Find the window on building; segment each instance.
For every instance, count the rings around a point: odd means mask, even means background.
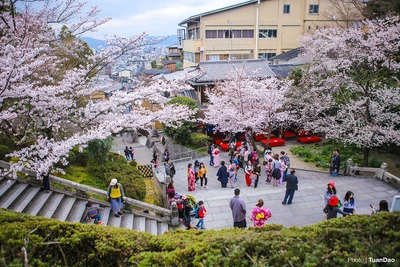
[[[232,31],[230,30],[224,30],[224,38],[227,39],[232,38]]]
[[[196,29],[190,29],[192,30],[188,30],[188,33],[189,39],[194,40],[192,39],[197,39],[196,33]]]
[[[290,5],[284,5],[283,9],[283,13],[286,14],[290,14]]]
[[[219,61],[220,59],[220,55],[208,55],[207,58],[208,56],[208,60],[213,61]]]
[[[254,38],[254,30],[242,30],[242,38]]]
[[[240,30],[234,30],[230,31],[232,32],[232,38],[242,38],[242,31]]]
[[[206,30],[206,38],[210,39],[213,38],[217,38],[217,32],[219,31],[215,30]]]
[[[318,14],[319,10],[319,5],[315,5],[311,4],[309,6],[309,13],[312,14]]]
[[[266,30],[260,30],[259,33],[259,38],[277,38],[277,30],[274,30],[268,29]]]
[[[258,57],[260,58],[258,59],[263,59],[267,60],[272,57],[276,56],[276,53],[259,53]]]
[[[184,52],[184,60],[194,63],[195,63],[195,53],[189,52]]]

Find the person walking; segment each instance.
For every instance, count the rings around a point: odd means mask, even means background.
[[[219,167],[220,163],[220,152],[218,148],[219,147],[214,147],[214,148],[212,152],[214,167]]]
[[[195,191],[196,187],[195,186],[195,176],[194,172],[192,168],[192,164],[190,162],[188,165],[187,175],[188,173],[188,191]]]
[[[233,163],[233,160],[230,160],[230,164],[227,169],[228,169],[229,182],[232,189],[233,188],[235,187],[236,179],[236,173],[237,171],[236,164]]]
[[[247,227],[246,218],[246,204],[245,204],[243,199],[239,197],[240,193],[240,189],[236,188],[234,191],[234,195],[235,195],[230,201],[229,205],[231,209],[233,218],[234,226],[236,228],[243,228],[243,229]]]
[[[261,172],[261,167],[259,162],[257,163],[256,164],[256,165],[253,170],[253,174],[257,175],[256,176],[255,180],[254,181],[254,188],[258,188],[257,187],[259,180],[259,179]]]
[[[107,199],[111,204],[111,208],[113,212],[115,217],[119,218],[122,214],[121,210],[123,206],[123,202],[125,198],[123,186],[119,183],[118,182],[116,178],[113,178],[110,183],[108,187],[107,194]]]
[[[224,161],[221,161],[221,166],[218,170],[216,176],[218,177],[217,180],[221,183],[221,187],[224,188],[228,187],[227,186],[228,180],[228,171]]]
[[[204,202],[203,201],[199,201],[198,206],[198,216],[199,220],[196,226],[197,229],[206,230],[206,228],[204,226],[204,219],[207,214],[207,211],[204,206]]]
[[[294,195],[295,191],[298,190],[298,179],[296,175],[295,177],[295,170],[291,169],[290,174],[286,176],[286,191],[284,199],[282,203],[284,205],[288,204],[288,205],[292,204],[292,202]]]
[[[272,180],[272,172],[273,168],[272,170],[273,159],[271,158],[269,158],[268,161],[267,161],[265,166],[266,170],[265,169],[266,173],[266,177],[267,175],[266,182],[268,184],[270,184]]]
[[[174,175],[175,177],[176,171],[175,167],[172,161],[169,161],[170,169],[170,177],[172,181],[173,179]]]
[[[264,201],[261,199],[259,199],[258,202],[252,212],[252,214],[250,220],[254,222],[254,227],[260,227],[264,226],[265,222],[266,221],[272,216],[271,212],[262,205],[264,205]]]
[[[170,154],[168,149],[165,149],[163,156],[164,160],[164,161],[168,162],[168,161],[170,158]]]
[[[47,173],[44,173],[41,175],[42,179],[42,188],[45,193],[49,193],[50,191],[50,186],[49,175],[49,171],[45,172]]]
[[[279,156],[277,153],[274,157],[274,160],[272,164],[272,170],[273,186],[276,187],[278,186],[278,181],[280,180],[281,176],[281,162],[279,160]]]
[[[164,163],[166,177],[167,176],[171,177],[171,170],[170,163],[169,161]]]
[[[326,215],[327,220],[329,220],[333,218],[337,218],[337,213],[339,213],[343,215],[343,216],[348,215],[352,215],[352,213],[344,212],[338,207],[339,201],[339,200],[336,196],[332,196],[323,210],[323,211]]]
[[[134,160],[134,156],[135,152],[133,148],[131,146],[130,149],[129,149],[131,153],[130,152],[130,156],[131,160]]]
[[[124,151],[124,155],[125,155],[127,161],[130,161],[131,154],[128,147],[126,146]]]
[[[214,164],[214,156],[213,158],[212,152],[214,149],[214,145],[212,144],[210,144],[208,148],[208,153],[210,157],[210,166],[213,166]]]
[[[195,181],[195,186],[197,186],[199,178],[198,171],[199,171],[200,163],[197,159],[196,159],[194,163],[194,167]]]
[[[290,167],[290,159],[288,155],[288,154],[283,151],[280,152],[281,157],[283,157],[284,161],[284,163],[286,167],[284,174],[283,181],[285,181],[285,177],[287,176],[288,170]]]
[[[200,166],[198,171],[198,175],[200,179],[201,190],[202,189],[206,189],[207,187],[207,177],[208,171],[206,167],[202,161],[200,164]],[[204,181],[204,188],[203,185],[203,179]]]
[[[329,181],[327,185],[327,189],[325,193],[324,192],[325,205],[327,204],[332,196],[336,196],[337,192],[336,190],[335,183],[334,181]]]
[[[337,177],[339,173],[340,165],[340,157],[339,150],[337,149],[333,151],[332,161],[331,166],[331,174],[333,177]]]

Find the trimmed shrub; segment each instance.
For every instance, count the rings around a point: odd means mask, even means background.
[[[144,200],[146,193],[146,186],[142,176],[138,170],[125,162],[123,163],[109,161],[101,165],[91,164],[88,166],[88,170],[92,177],[99,180],[103,182],[104,187],[107,188],[111,179],[115,178],[124,186],[125,196],[140,200]]]
[[[190,140],[191,144],[199,148],[205,147],[209,144],[210,140],[210,137],[202,133],[194,132],[192,133],[190,133]]]
[[[0,160],[8,160],[9,158],[5,156],[8,154],[12,152],[13,150],[9,148],[10,147],[4,145],[0,145]]]
[[[202,266],[350,266],[348,258],[385,258],[398,260],[400,256],[400,234],[400,212],[382,212],[372,216],[358,215],[329,220],[312,226],[283,228],[283,226],[273,224],[258,228],[251,227],[247,230],[239,229],[231,229],[199,231],[175,230],[159,236],[119,228],[63,222],[0,210],[0,243],[2,250],[0,260],[4,265],[22,266],[21,248],[26,247],[30,266]],[[373,262],[366,261],[365,266],[376,266]],[[385,263],[385,266],[398,266],[394,263]]]
[[[131,160],[133,161],[130,161],[129,165],[136,168],[137,166],[138,165],[136,160]]]
[[[71,166],[72,165],[80,166],[84,167],[87,166],[88,158],[88,153],[86,149],[81,152],[79,152],[79,147],[75,146],[69,153],[68,160]]]

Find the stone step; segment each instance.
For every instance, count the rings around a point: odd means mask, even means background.
[[[105,206],[104,211],[101,212],[102,221],[105,223],[102,225],[108,225],[109,218],[110,216],[111,209],[110,207],[106,207]]]
[[[57,211],[58,207],[62,200],[63,200],[64,196],[63,194],[53,193],[52,194],[50,198],[49,198],[38,214],[39,216],[43,216],[48,218],[52,218],[54,213]],[[47,193],[42,193],[45,194]]]
[[[145,232],[146,230],[146,218],[144,217],[135,216],[134,221],[134,227],[133,229],[138,231],[141,232]]]
[[[34,198],[28,205],[25,209],[24,211],[27,215],[28,214],[35,216],[38,215],[40,211],[47,202],[47,201],[52,195],[52,193],[45,193],[41,191],[39,191],[39,192]],[[40,187],[36,187],[39,188],[40,190]]]
[[[128,229],[133,229],[134,214],[125,213],[121,218],[121,225],[120,227]]]
[[[64,198],[56,210],[52,217],[61,221],[66,221],[68,217],[71,212],[72,208],[73,207],[76,200],[76,198],[75,197],[65,196]]]
[[[150,219],[146,219],[146,232],[153,234],[153,235],[157,235],[157,230],[158,232],[157,225],[157,221],[155,220]]]
[[[25,208],[29,205],[36,195],[37,195],[41,188],[39,187],[35,187],[29,186],[29,187],[25,192],[24,194],[20,196],[18,200],[12,204],[9,208],[17,212],[23,212]]]
[[[9,208],[9,206],[19,198],[21,197],[21,196],[28,186],[28,184],[23,183],[19,183],[17,184],[4,195],[4,197],[0,202],[0,208],[4,208],[5,209]]]
[[[86,205],[87,201],[85,200],[76,199],[76,200],[66,220],[70,222],[81,222],[84,217],[85,217]]]
[[[14,184],[18,184],[16,182],[16,180],[10,179],[4,179],[4,181],[0,181],[3,183],[2,184],[0,188],[0,197],[2,197],[8,190],[14,186]]]
[[[157,234],[159,235],[163,234],[169,230],[169,227],[167,223],[159,222],[157,224]]]
[[[115,227],[120,227],[121,223],[121,217],[118,218],[114,216],[114,214],[111,210],[110,213],[108,223],[107,225]]]

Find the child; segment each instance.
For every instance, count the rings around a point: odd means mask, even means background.
[[[196,223],[196,228],[199,229],[206,230],[206,228],[204,226],[204,218],[207,214],[207,212],[204,206],[204,202],[203,201],[199,201],[198,206],[198,216],[199,220],[197,224]]]
[[[260,227],[264,226],[265,222],[266,221],[272,216],[271,212],[262,205],[264,205],[264,201],[261,199],[259,199],[258,202],[252,212],[252,217],[250,218],[254,223],[254,227]]]
[[[88,223],[89,221],[90,223],[92,219],[94,219],[96,223],[96,220],[98,225],[102,225],[104,223],[101,221],[100,210],[103,210],[103,208],[92,206],[92,205],[89,201],[86,205],[86,215],[85,219],[87,218]]]

